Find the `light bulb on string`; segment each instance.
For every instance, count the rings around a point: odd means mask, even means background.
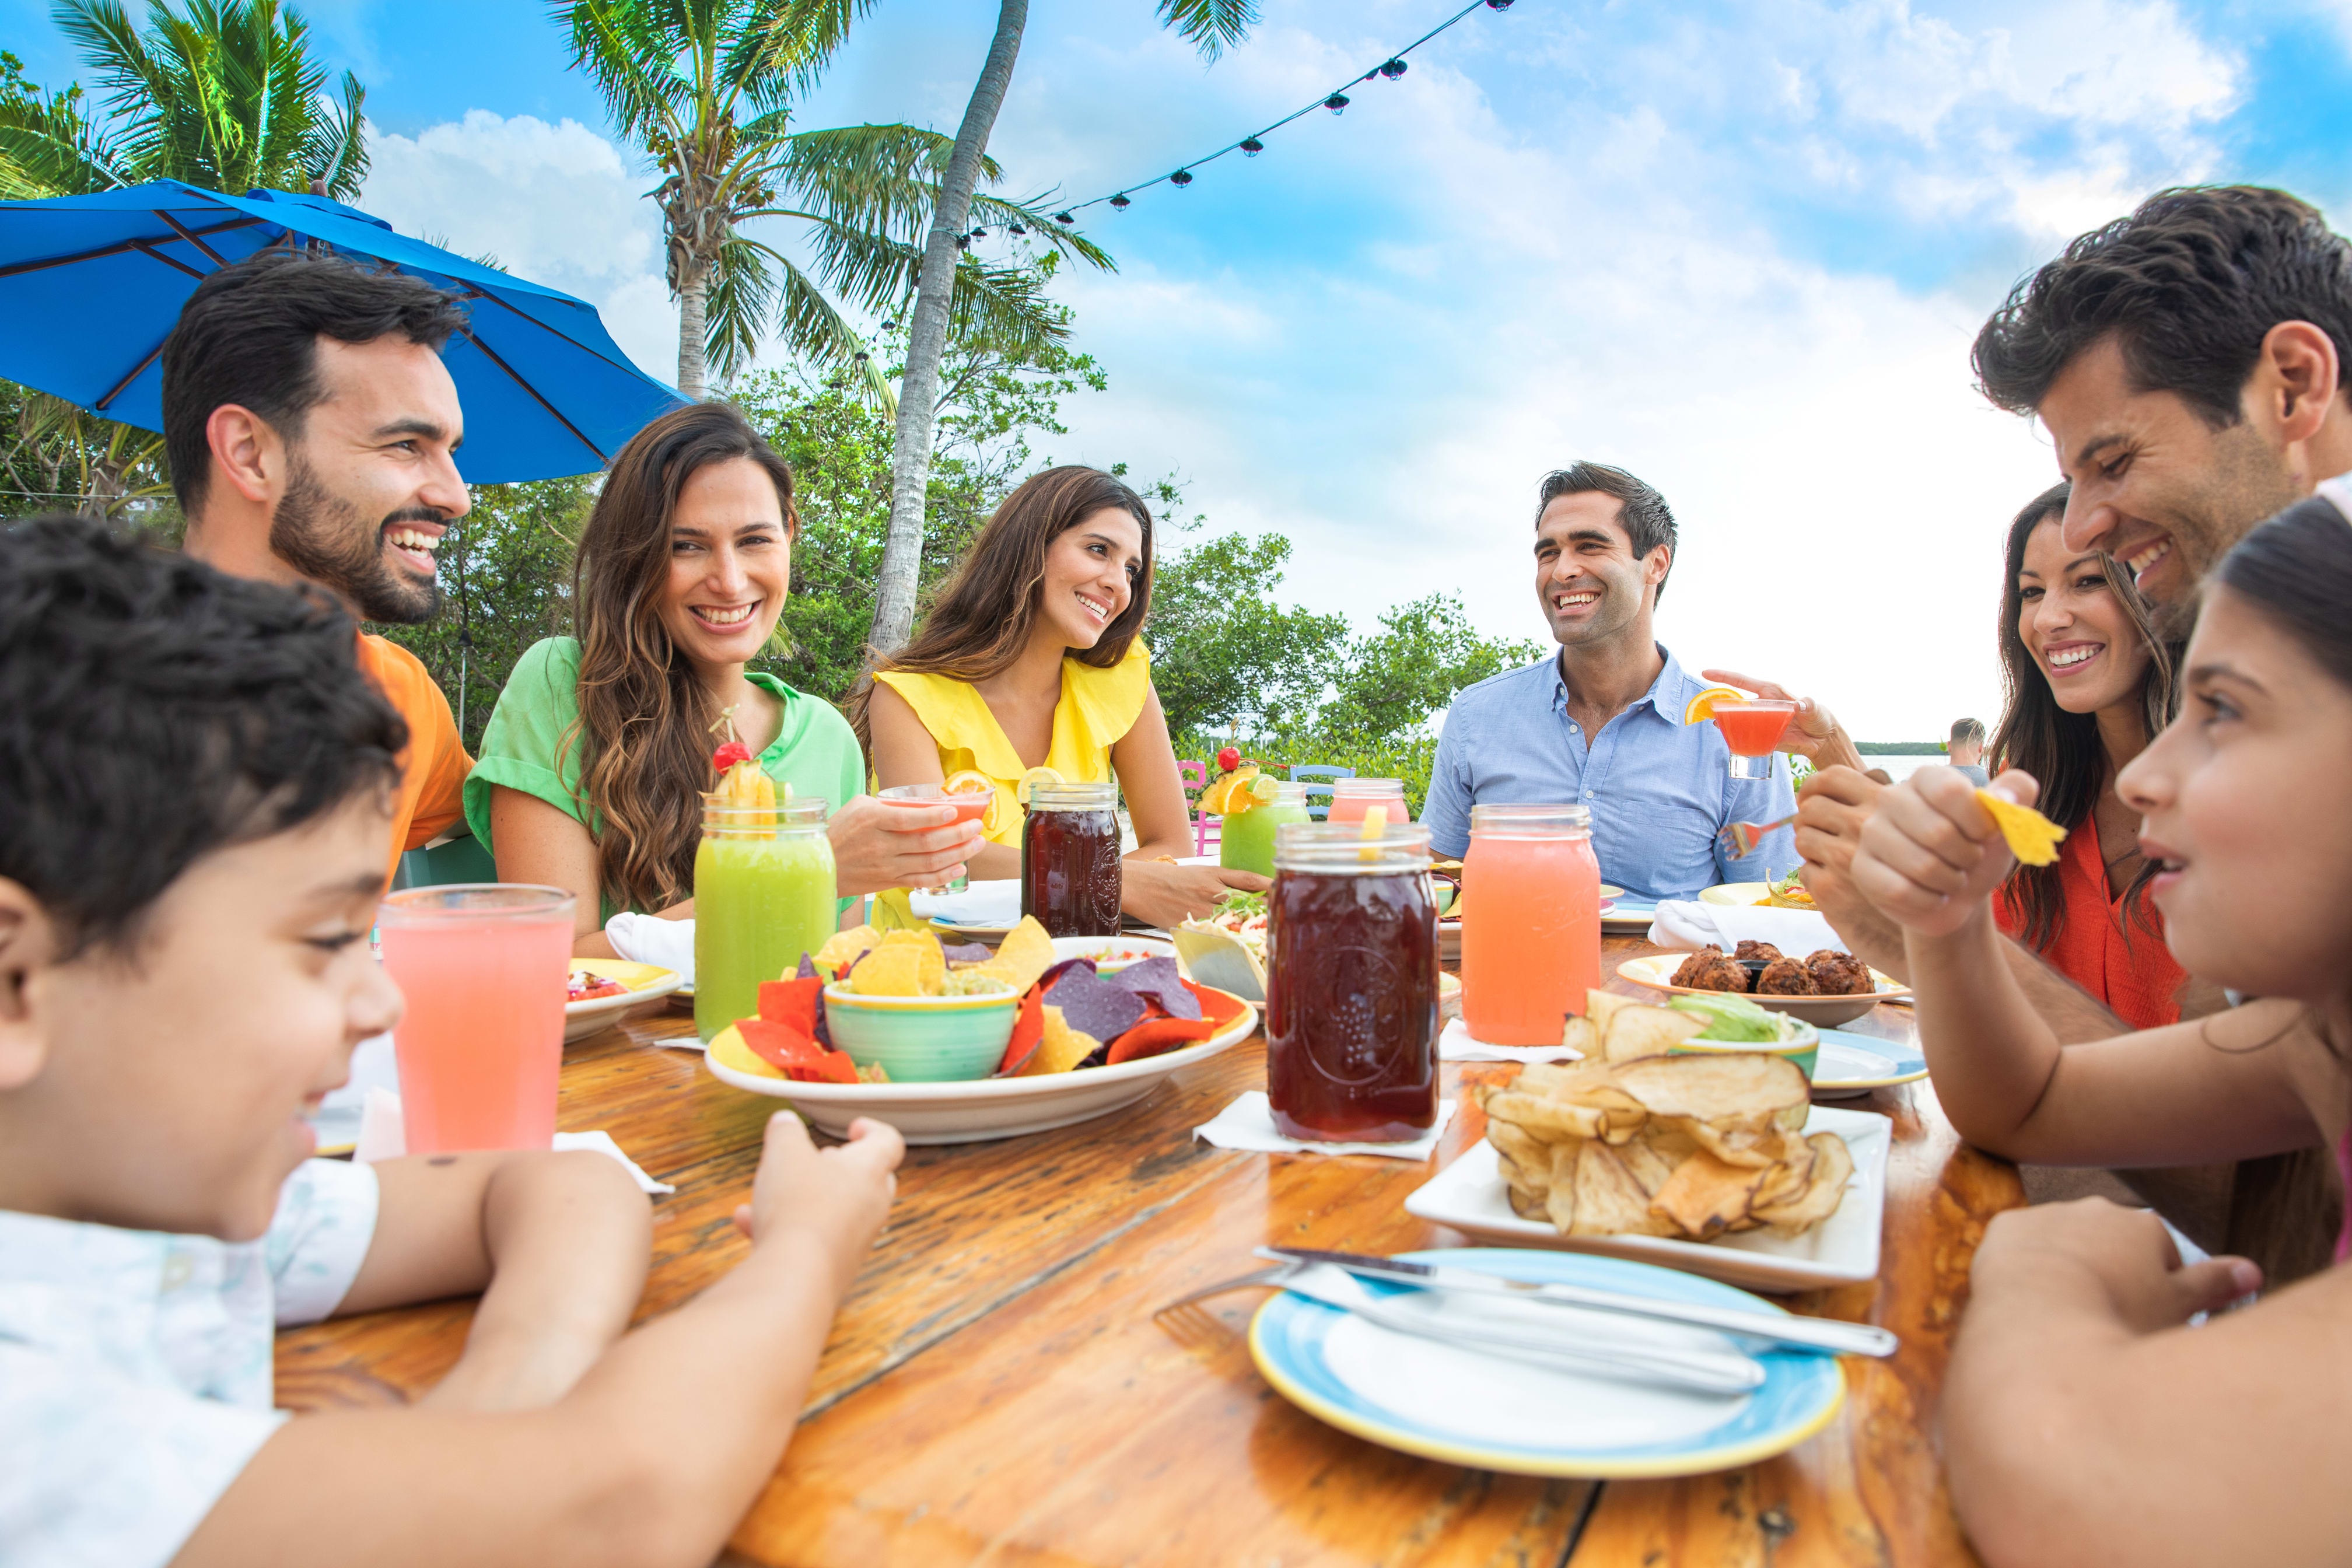
[[[1014,236],[1025,236],[1028,231],[1024,225],[1016,223],[1009,226],[1009,232]]]
[[[1116,210],[1123,211],[1131,205],[1130,199],[1122,192],[1110,198],[1109,205]]]
[[[1066,211],[1055,214],[1055,221],[1065,226],[1074,225],[1075,217],[1073,213]]]
[[[1391,59],[1379,68],[1377,75],[1392,81],[1403,76],[1409,68],[1407,63],[1400,58]]]
[[[1169,175],[1170,184],[1179,187],[1187,186],[1193,182],[1194,176],[1187,170],[1181,169]]]
[[[1514,0],[1486,0],[1486,5],[1491,9],[1500,12],[1509,10]]]
[[[1259,154],[1264,149],[1264,143],[1257,137],[1253,135],[1243,140],[1238,145],[1245,156],[1254,157]]]
[[[1323,106],[1336,115],[1341,113],[1349,106],[1350,100],[1343,93],[1334,93],[1324,100]]]

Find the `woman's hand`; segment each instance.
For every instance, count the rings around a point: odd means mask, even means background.
[[[1139,921],[1166,930],[1189,919],[1204,918],[1213,913],[1220,898],[1231,891],[1264,891],[1272,886],[1270,879],[1254,873],[1214,867],[1185,867],[1160,860],[1128,858],[1122,862],[1123,883],[1122,900],[1123,911]]]
[[[1844,765],[1863,773],[1866,767],[1858,751],[1830,710],[1812,699],[1795,696],[1779,684],[1727,670],[1711,668],[1701,671],[1703,679],[1748,690],[1762,700],[1797,701],[1798,706],[1775,749],[1805,756],[1818,766]]]
[[[834,1300],[845,1295],[873,1240],[881,1228],[897,1191],[896,1172],[905,1153],[905,1142],[894,1127],[862,1116],[851,1121],[846,1143],[818,1149],[797,1115],[786,1110],[771,1115],[751,1198],[735,1210],[736,1227],[758,1247],[800,1232],[813,1244],[814,1254],[831,1267]]]
[[[886,889],[934,888],[951,880],[982,840],[979,822],[956,823],[954,807],[886,803],[869,795],[854,798],[829,818],[826,830],[835,858],[837,890],[842,897],[856,897]]]
[[[1975,785],[1952,768],[1923,768],[1900,784],[1881,791],[1849,871],[1854,886],[1882,912],[1912,931],[1929,936],[1950,935],[1979,915],[2015,863],[1990,814],[1975,799]],[[2038,782],[2013,769],[1994,781],[1992,788],[2028,806],[2038,797]]]

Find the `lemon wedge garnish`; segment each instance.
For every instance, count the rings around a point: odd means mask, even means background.
[[[1730,687],[1714,686],[1706,689],[1692,698],[1686,706],[1684,720],[1685,725],[1706,722],[1712,719],[1716,704],[1724,701],[1750,701],[1748,695]]]
[[[1376,805],[1368,807],[1360,830],[1360,838],[1366,841],[1366,846],[1359,851],[1360,861],[1370,862],[1379,859],[1379,850],[1370,841],[1378,839],[1385,831],[1387,824],[1387,813],[1384,806]]]
[[[2012,854],[2022,865],[2045,866],[2058,859],[2057,844],[2067,836],[2068,830],[2052,822],[2036,809],[2015,803],[1980,788],[1975,792],[1977,800],[1991,816]]]
[[[1016,800],[1025,807],[1028,803],[1032,786],[1037,784],[1059,785],[1068,783],[1064,775],[1051,766],[1040,766],[1028,769],[1018,782],[1015,791]]]

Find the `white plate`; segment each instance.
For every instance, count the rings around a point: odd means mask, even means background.
[[[1843,1400],[1844,1377],[1837,1358],[1785,1351],[1757,1354],[1767,1379],[1753,1394],[1726,1397],[1696,1394],[1643,1381],[1570,1373],[1509,1361],[1384,1328],[1331,1307],[1282,1291],[1268,1299],[1253,1320],[1249,1343],[1265,1381],[1300,1407],[1344,1431],[1401,1451],[1479,1469],[1546,1476],[1651,1477],[1700,1474],[1748,1464],[1791,1447],[1825,1426]],[[1570,1283],[1667,1300],[1776,1314],[1780,1309],[1735,1289],[1675,1272],[1613,1259],[1525,1251],[1466,1248],[1411,1252],[1403,1258],[1524,1280]],[[1538,1312],[1547,1330],[1575,1320],[1568,1310],[1368,1286],[1397,1310],[1416,1310],[1507,1332]],[[1590,1331],[1612,1340],[1721,1351],[1733,1347],[1724,1336],[1666,1323],[1590,1314]]]
[[[566,973],[582,971],[621,982],[630,989],[619,994],[566,1003],[564,1039],[568,1045],[619,1021],[627,1013],[670,994],[685,984],[677,971],[619,959],[574,958],[570,961]]]
[[[1818,1227],[1786,1240],[1762,1232],[1741,1233],[1709,1243],[1633,1236],[1570,1237],[1547,1223],[1521,1218],[1510,1206],[1494,1146],[1482,1139],[1406,1199],[1406,1212],[1501,1246],[1535,1247],[1604,1255],[1675,1268],[1759,1291],[1786,1292],[1873,1279],[1877,1275],[1885,1201],[1885,1171],[1891,1147],[1891,1123],[1882,1115],[1816,1105],[1810,1112],[1805,1132],[1834,1131],[1846,1141],[1855,1169],[1839,1209]]]
[[[1769,892],[1769,885],[1762,880],[1716,885],[1701,890],[1697,895],[1698,900],[1712,904],[1732,906],[1752,906],[1766,899]]]
[[[1924,1057],[1916,1045],[1828,1029],[1820,1031],[1820,1045],[1811,1092],[1818,1098],[1853,1098],[1881,1088],[1908,1083],[1929,1076]]]
[[[803,1083],[741,1072],[705,1054],[705,1064],[715,1076],[736,1088],[787,1100],[811,1122],[828,1132],[844,1137],[851,1121],[862,1115],[892,1124],[910,1144],[938,1144],[979,1142],[1041,1131],[1092,1119],[1139,1100],[1176,1071],[1209,1059],[1249,1037],[1257,1026],[1257,1009],[1243,1002],[1244,1013],[1228,1029],[1209,1040],[1171,1052],[1112,1066],[1033,1077],[931,1083],[877,1084]]]
[[[1859,1018],[1880,1002],[1911,995],[1910,989],[1875,969],[1872,970],[1876,994],[1820,996],[1791,996],[1756,993],[1739,993],[1761,1007],[1806,1019],[1819,1026],[1828,1026]],[[1619,975],[1636,984],[1670,994],[1696,995],[1719,994],[1672,984],[1671,977],[1692,955],[1685,952],[1667,952],[1625,960],[1616,968]]]

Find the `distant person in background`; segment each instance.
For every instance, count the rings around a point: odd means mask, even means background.
[[[1138,845],[1123,862],[1123,912],[1146,924],[1166,926],[1212,912],[1228,890],[1264,891],[1269,880],[1246,871],[1173,864],[1194,847],[1181,775],[1140,634],[1150,602],[1152,517],[1140,497],[1109,473],[1066,465],[1032,475],[997,508],[908,644],[878,660],[872,679],[850,698],[850,714],[882,787],[938,782],[969,770],[991,779],[998,797],[998,821],[968,862],[973,879],[1018,877],[1023,812],[1013,796],[1028,771],[1046,766],[1071,784],[1118,782]]]
[[[1969,779],[1975,786],[1981,788],[1989,784],[1989,775],[1980,762],[1986,741],[1986,731],[1982,722],[1973,718],[1964,718],[1955,721],[1950,729],[1947,749],[1950,766]]]
[[[307,581],[332,594],[356,620],[410,625],[429,620],[440,607],[434,553],[446,528],[471,509],[453,456],[463,435],[463,414],[440,350],[466,317],[455,298],[410,275],[360,267],[331,255],[271,249],[206,276],[191,293],[161,351],[163,435],[173,483],[187,522],[184,552],[232,575],[285,584]],[[400,760],[387,882],[405,850],[423,847],[464,820],[460,792],[470,767],[445,695],[415,656],[380,636],[357,635],[359,668],[405,720],[408,742]]]
[[[1591,808],[1593,846],[1604,879],[1644,899],[1686,897],[1718,882],[1762,879],[1797,867],[1789,828],[1774,830],[1750,857],[1731,859],[1714,837],[1727,822],[1772,823],[1794,811],[1792,784],[1783,771],[1761,781],[1732,778],[1727,742],[1714,723],[1685,724],[1685,710],[1709,681],[1688,672],[1654,639],[1654,608],[1675,560],[1677,540],[1673,514],[1659,491],[1626,471],[1582,461],[1540,481],[1534,542],[1535,589],[1559,649],[1554,658],[1475,683],[1456,697],[1443,728],[1424,814],[1436,854],[1458,858],[1467,851],[1471,807],[1483,804],[1577,804]],[[1807,702],[1782,738],[1783,749],[1859,766],[1860,759],[1828,713]],[[1783,697],[1780,688],[1726,675],[1764,696]]]

